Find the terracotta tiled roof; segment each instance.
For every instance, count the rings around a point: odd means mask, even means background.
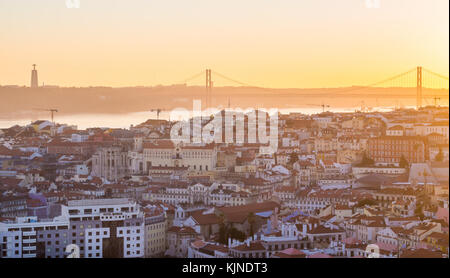
[[[267,202],[259,203],[255,203],[246,205],[227,207],[218,208],[224,215],[227,222],[234,223],[243,223],[248,217],[250,213],[256,213],[260,212],[271,211],[280,206],[277,202],[269,201]]]
[[[251,242],[248,244],[245,243],[231,248],[232,249],[238,251],[261,251],[265,250],[265,248],[262,244],[262,243],[258,241],[256,242]]]
[[[306,258],[306,254],[299,250],[293,248],[289,248],[282,251],[278,252],[273,255],[274,257],[283,258]]]
[[[406,250],[401,254],[401,258],[443,258],[443,253],[439,251],[434,251],[426,249],[417,249],[415,250]]]
[[[170,140],[155,140],[157,141],[149,142],[144,142],[143,144],[143,148],[146,149],[174,149],[175,147],[174,143]]]
[[[214,251],[218,251],[224,253],[228,253],[229,249],[229,248],[223,245],[215,244],[208,244],[202,248],[205,249]]]
[[[322,253],[317,253],[313,254],[307,257],[310,258],[332,258],[332,256]]]
[[[195,212],[190,216],[200,225],[206,225],[219,224],[220,220],[220,218],[214,214],[213,213],[209,214],[203,214],[202,210],[197,212]]]
[[[193,228],[189,227],[183,227],[173,226],[168,229],[169,232],[174,232],[178,234],[196,234],[196,232]]]
[[[324,226],[321,225],[314,228],[307,233],[310,234],[324,234],[339,233],[346,232],[340,229],[334,229],[328,228]]]

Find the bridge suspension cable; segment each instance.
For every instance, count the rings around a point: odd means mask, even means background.
[[[179,83],[184,84],[197,78],[204,75],[205,74],[205,70],[202,70],[202,71],[198,73],[183,80],[177,83]]]
[[[423,87],[435,89],[448,89],[449,87],[449,78],[440,74],[434,72],[430,70],[423,68],[423,70],[424,76],[423,74],[424,83]]]
[[[410,77],[412,76],[410,74],[415,72],[417,68],[413,68],[413,69],[407,71],[396,75],[368,85],[362,86],[341,90],[338,89],[338,94],[352,92],[350,91],[355,91],[373,88],[375,88],[380,85],[384,84],[386,85],[390,84],[395,86],[387,86],[390,87],[397,87],[394,85],[399,85],[394,83],[390,83],[388,82],[394,81],[406,76],[406,82],[402,85],[407,85],[412,81]]]
[[[427,104],[428,102],[427,98],[437,98],[437,95],[430,96],[428,95],[424,96],[422,93],[426,88],[429,93],[430,89],[448,89],[449,79],[447,76],[442,75],[421,67],[417,67],[412,69],[379,81],[363,86],[355,86],[348,88],[326,89],[326,95],[341,95],[353,92],[376,88],[388,88],[409,89],[416,88],[417,106],[418,108],[422,106],[422,98]],[[212,88],[211,71],[216,76],[238,85],[248,87],[255,88],[259,90],[268,92],[280,95],[280,90],[261,87],[237,80],[221,73],[207,69],[187,78],[180,82],[186,84],[186,83],[202,76],[206,73],[207,95],[207,105],[209,105],[208,101],[210,101]],[[407,96],[411,96],[401,92],[397,97]],[[390,96],[395,96],[391,91]]]

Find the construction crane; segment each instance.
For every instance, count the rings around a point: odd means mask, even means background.
[[[35,109],[38,110],[43,111],[47,111],[51,113],[51,120],[53,124],[54,122],[54,113],[59,111],[57,110],[59,109],[52,108],[48,108],[50,109]]]
[[[312,104],[308,104],[306,105],[313,106],[322,107],[323,113],[325,112],[325,108],[330,108],[330,105],[323,104],[321,105]]]
[[[434,101],[435,105],[433,106],[437,107],[437,104],[439,100],[440,102],[441,98],[435,96],[433,99],[434,99]]]
[[[159,120],[160,113],[164,111],[163,109],[158,108],[156,109],[152,109],[149,111],[154,112],[158,113],[157,114],[157,119]]]

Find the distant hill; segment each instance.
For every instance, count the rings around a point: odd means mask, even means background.
[[[115,88],[105,87],[67,88],[53,86],[34,89],[25,87],[7,86],[0,87],[0,118],[25,117],[37,109],[55,108],[59,110],[58,115],[69,114],[102,113],[125,113],[147,111],[151,109],[161,108],[167,110],[179,107],[192,109],[192,99],[201,99],[204,105],[206,101],[205,87],[193,86],[175,85],[172,86]],[[407,106],[415,105],[415,88],[402,88],[398,89],[385,88],[363,89],[357,87],[343,88],[311,89],[272,89],[248,87],[218,87],[213,89],[212,107],[227,107],[229,100],[232,107],[249,108],[291,108],[306,107],[313,108],[311,104],[320,105],[324,102],[332,107],[360,107],[363,100],[365,106],[369,107],[402,105]],[[424,101],[425,105],[434,103],[433,96],[441,97],[440,103],[448,106],[448,90],[424,90],[423,95],[429,97]]]

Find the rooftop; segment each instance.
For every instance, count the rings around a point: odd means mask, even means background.
[[[130,203],[129,199],[125,198],[119,198],[117,199],[97,199],[89,200],[91,199],[69,201],[68,204],[69,207],[84,206],[91,206],[112,205],[119,205],[130,204]]]

